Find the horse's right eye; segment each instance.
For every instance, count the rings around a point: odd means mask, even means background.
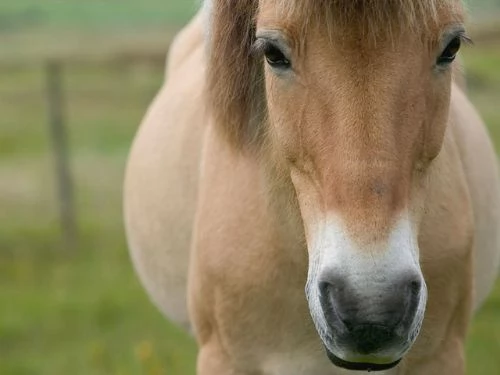
[[[268,42],[264,50],[264,54],[267,62],[272,68],[279,69],[288,69],[292,66],[290,62],[279,48]]]

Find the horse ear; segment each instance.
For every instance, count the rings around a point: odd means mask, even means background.
[[[258,0],[212,0],[209,30],[207,80],[208,101],[211,113],[216,126],[229,142],[239,148],[255,143],[261,139],[265,103],[264,98],[262,65],[252,54],[252,46],[255,40],[255,21],[258,4]]]

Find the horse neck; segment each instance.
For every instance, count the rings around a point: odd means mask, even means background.
[[[269,209],[268,212],[273,216],[273,220],[276,224],[277,231],[284,246],[292,250],[306,251],[306,245],[304,228],[296,195],[290,176],[268,153],[264,153],[260,158],[260,164],[262,169],[264,182],[266,187],[266,202]]]

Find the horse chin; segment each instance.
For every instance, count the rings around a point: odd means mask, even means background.
[[[381,363],[359,362],[354,362],[346,361],[338,357],[325,347],[329,360],[336,366],[345,369],[355,371],[369,371],[367,372],[376,371],[382,371],[390,369],[396,366],[400,363],[401,359],[393,362],[387,363]]]

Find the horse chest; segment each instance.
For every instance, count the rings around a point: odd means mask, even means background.
[[[273,354],[267,359],[263,366],[263,374],[268,375],[341,375],[341,370],[336,368],[330,363],[321,358],[317,358],[313,355],[302,353],[291,353],[287,354]]]
[[[293,353],[281,354],[273,354],[268,358],[263,367],[263,374],[266,375],[350,375],[359,374],[359,372],[355,372],[339,368],[332,365],[326,358],[323,352],[305,353],[307,352],[291,352]],[[377,372],[377,375],[397,375],[397,369],[393,369],[387,371]]]

